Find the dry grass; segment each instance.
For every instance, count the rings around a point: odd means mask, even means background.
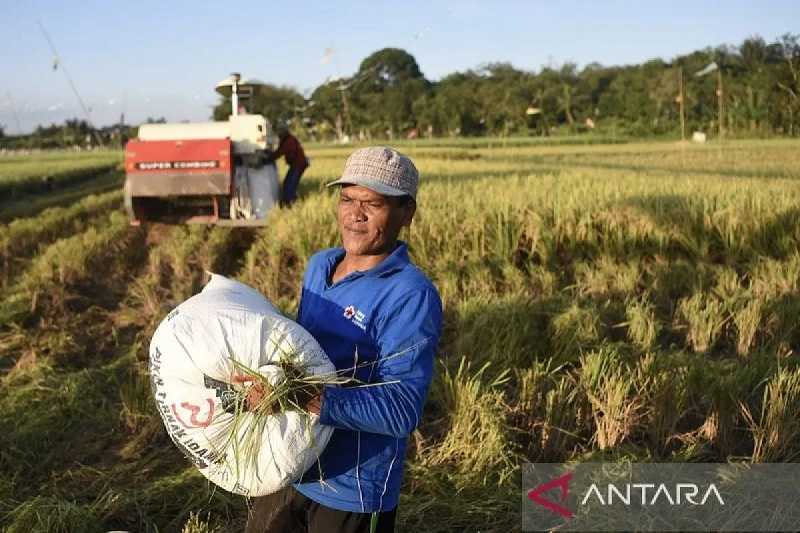
[[[764,389],[760,412],[756,416],[745,403],[740,404],[743,415],[754,437],[754,448],[752,458],[754,462],[794,461],[800,454],[797,444],[800,433],[800,420],[796,417],[800,407],[800,369],[792,370],[781,368],[770,380]]]
[[[400,528],[425,531],[508,531],[518,528],[518,465],[521,460],[558,461],[616,457],[666,461],[795,460],[800,452],[800,389],[796,359],[800,346],[800,179],[797,141],[740,141],[700,147],[659,143],[557,146],[540,142],[469,140],[403,143],[423,175],[417,218],[405,235],[415,262],[437,284],[446,310],[442,357],[422,425],[415,433],[400,510]],[[11,474],[0,481],[0,528],[81,530],[91,520],[107,529],[217,531],[241,529],[245,503],[212,490],[169,443],[147,398],[141,363],[152,329],[168,309],[200,289],[206,268],[233,276],[254,286],[291,315],[296,308],[303,269],[313,252],[338,243],[334,221],[335,197],[323,185],[339,174],[350,147],[307,147],[314,161],[301,184],[302,199],[293,209],[273,212],[267,227],[251,233],[198,227],[149,228],[147,236],[127,227],[111,195],[0,228],[5,265],[0,306],[0,424],[11,429],[0,436],[0,469]],[[42,448],[46,438],[60,439],[72,447],[61,455]],[[69,426],[84,427],[87,417],[96,423],[84,436],[68,432]],[[30,414],[19,425],[18,412]]]

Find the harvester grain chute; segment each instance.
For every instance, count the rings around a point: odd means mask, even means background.
[[[138,136],[127,143],[125,151],[126,180],[124,188],[125,204],[132,226],[143,222],[198,223],[237,226],[256,226],[265,224],[268,211],[277,204],[280,196],[277,172],[274,163],[264,163],[264,156],[272,147],[273,137],[269,121],[261,115],[241,113],[239,106],[253,96],[263,84],[255,80],[242,80],[238,73],[216,85],[217,92],[231,99],[232,113],[227,121],[198,123],[146,124],[140,126]]]

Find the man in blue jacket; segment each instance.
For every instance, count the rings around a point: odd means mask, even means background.
[[[247,532],[393,532],[408,437],[420,420],[432,375],[436,347],[441,333],[442,311],[438,292],[428,278],[409,260],[407,245],[397,239],[402,228],[410,225],[416,210],[418,172],[409,158],[389,148],[371,147],[358,150],[347,159],[342,177],[329,185],[340,185],[337,219],[343,247],[324,250],[311,257],[304,278],[298,320],[316,339],[342,375],[353,377],[354,386],[328,387],[307,406],[319,415],[321,423],[336,428],[319,461],[293,486],[254,501]]]

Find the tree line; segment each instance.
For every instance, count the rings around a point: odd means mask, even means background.
[[[546,135],[594,130],[628,136],[681,135],[681,131],[735,136],[800,135],[800,35],[786,34],[770,43],[755,35],[736,46],[726,45],[700,50],[668,60],[654,59],[634,66],[605,66],[594,62],[580,69],[573,63],[544,67],[537,71],[522,70],[502,61],[451,74],[437,81],[425,79],[414,56],[399,48],[385,48],[366,57],[353,75],[323,83],[307,99],[293,88],[269,85],[249,103],[249,112],[261,113],[273,121],[285,121],[301,136],[318,140],[390,138],[423,136]],[[231,104],[223,99],[214,110],[214,118],[225,119]]]
[[[16,150],[77,148],[88,149],[103,147],[122,147],[128,139],[136,136],[138,127],[124,124],[117,124],[100,128],[93,127],[87,120],[74,118],[66,120],[63,124],[39,125],[31,134],[15,135],[5,135],[3,127],[0,125],[0,149]],[[156,119],[148,118],[146,122],[167,122],[162,118]]]
[[[353,75],[324,82],[306,98],[294,88],[267,84],[247,104],[247,112],[263,114],[274,123],[285,121],[300,138],[324,141],[355,139],[464,136],[555,135],[590,131],[629,137],[664,136],[678,137],[698,130],[710,135],[747,136],[800,135],[800,35],[786,34],[769,43],[760,36],[749,37],[737,46],[725,45],[703,49],[666,61],[658,58],[637,65],[609,66],[593,63],[580,68],[574,63],[544,67],[537,71],[521,70],[506,62],[498,62],[447,75],[439,81],[426,80],[415,58],[403,49],[385,48],[367,56]],[[78,145],[121,144],[136,131],[122,124],[97,129],[75,118],[61,125],[39,126],[31,135],[5,136],[0,125],[0,148],[53,148]],[[213,111],[213,119],[226,120],[231,102],[222,98]]]

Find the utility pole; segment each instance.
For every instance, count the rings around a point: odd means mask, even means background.
[[[16,104],[10,91],[7,94],[8,100],[11,105],[12,111],[14,116],[16,127],[16,134],[21,136],[22,130],[20,121],[16,106]]]
[[[723,138],[725,133],[724,122],[724,102],[723,84],[721,68],[717,70],[717,85],[718,107],[719,134],[720,138]]]
[[[686,140],[685,118],[685,102],[684,85],[683,70],[681,65],[679,68],[679,110],[680,116],[681,136],[681,140],[684,141]]]
[[[349,110],[348,100],[345,93],[347,86],[343,86],[345,87],[340,87],[339,91],[340,91],[345,119],[345,126],[346,132],[344,133],[350,136],[348,132],[352,132],[352,123]]]

